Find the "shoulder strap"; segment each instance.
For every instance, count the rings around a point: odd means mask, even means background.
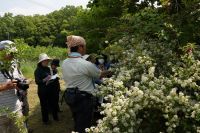
[[[8,71],[4,69],[5,70],[1,70],[1,72],[4,76],[6,79],[11,79],[12,81],[13,77],[12,75],[11,77],[11,75]]]

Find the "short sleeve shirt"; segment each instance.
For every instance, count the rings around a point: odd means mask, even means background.
[[[95,92],[95,88],[94,84],[93,79],[99,78],[100,76],[101,71],[93,64],[92,63],[85,60],[81,58],[69,58],[65,60],[64,61],[62,65],[63,78],[65,82],[66,83],[68,88],[78,87],[80,91],[85,91],[92,94]]]
[[[16,89],[11,89],[13,90],[9,90],[1,91],[0,94],[0,109],[3,109],[7,108],[10,109],[8,110],[12,112],[16,112],[20,111],[22,106],[21,107],[21,103],[18,98],[16,94]],[[1,84],[5,83],[9,81],[9,79],[6,79],[2,73],[0,71],[0,84]],[[1,118],[2,114],[0,114],[0,125],[3,122],[5,121]],[[3,115],[5,115],[4,113]]]

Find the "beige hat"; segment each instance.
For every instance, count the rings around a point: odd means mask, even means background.
[[[40,63],[45,60],[51,60],[50,56],[49,58],[48,55],[45,53],[43,53],[39,55],[39,59],[38,63]]]
[[[67,36],[67,43],[66,43],[69,48],[82,45],[86,45],[86,42],[84,38],[80,36],[76,36],[72,35],[71,36]]]

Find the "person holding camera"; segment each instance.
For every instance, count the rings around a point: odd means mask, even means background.
[[[53,98],[55,94],[54,92],[54,88],[52,84],[54,83],[54,79],[52,79],[50,68],[48,67],[49,61],[50,63],[51,58],[49,58],[47,54],[43,53],[39,55],[39,59],[37,67],[34,73],[35,77],[35,81],[38,86],[38,94],[40,101],[42,117],[42,120],[45,125],[49,125],[50,124],[49,117],[49,113],[51,112],[55,121],[59,121],[58,116],[58,112],[57,107],[56,100]]]
[[[68,86],[65,92],[65,100],[66,102],[69,106],[72,112],[74,121],[75,123],[75,132],[84,133],[85,133],[85,128],[89,128],[91,125],[93,113],[94,105],[95,93],[96,93],[94,84],[93,79],[98,78],[102,76],[102,77],[108,74],[110,72],[104,72],[99,69],[93,64],[83,59],[82,56],[85,55],[86,51],[86,42],[84,38],[79,36],[75,36],[73,35],[67,37],[67,44],[70,51],[68,58],[63,62],[62,67],[63,78],[67,86]]]
[[[17,81],[15,80],[14,79],[13,75],[12,62],[14,58],[14,56],[17,51],[15,47],[13,46],[13,42],[9,41],[1,41],[0,44],[0,88],[0,132],[5,133],[17,133],[19,132],[16,126],[15,125],[13,120],[11,120],[7,117],[9,113],[16,113],[18,117],[21,117],[23,115],[22,112],[22,105],[17,95],[17,90],[19,89],[17,86]],[[5,112],[1,110],[6,110],[4,109],[9,110]]]
[[[16,83],[14,83],[10,81],[9,82],[0,84],[0,92],[3,91],[11,89],[16,88]]]

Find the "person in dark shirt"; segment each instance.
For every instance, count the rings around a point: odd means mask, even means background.
[[[34,74],[35,76],[35,81],[38,86],[38,94],[40,101],[41,108],[42,118],[43,123],[46,125],[50,124],[49,117],[50,110],[52,112],[53,118],[55,121],[59,121],[56,106],[57,106],[55,101],[52,97],[54,96],[54,88],[52,87],[51,74],[50,68],[48,66],[50,59],[47,55],[43,53],[44,54],[40,54],[39,59],[38,65],[36,69]]]
[[[61,90],[60,88],[59,77],[57,77],[52,84],[52,87],[54,87],[54,93],[55,91],[54,95],[55,93],[54,97],[57,105],[57,107],[56,107],[58,112],[63,112],[60,110],[59,103],[59,94]],[[58,70],[57,67],[60,67],[60,60],[58,59],[53,59],[51,63],[51,74],[54,75],[58,74]]]

